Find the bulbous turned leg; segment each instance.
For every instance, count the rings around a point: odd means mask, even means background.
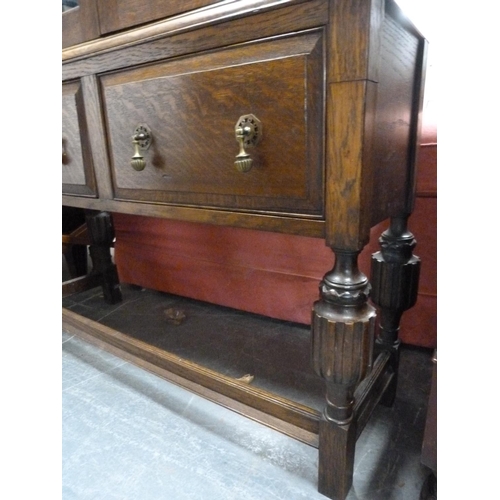
[[[356,424],[353,418],[354,398],[354,390],[370,369],[372,358],[375,318],[375,309],[369,305],[367,301],[370,288],[368,280],[359,270],[357,264],[358,252],[350,252],[336,251],[336,259],[334,269],[326,275],[320,285],[320,300],[314,303],[312,315],[312,343],[313,367],[317,374],[326,380],[326,403],[319,429],[319,468],[318,491],[334,500],[344,500],[352,484],[355,445],[356,439]]]
[[[100,212],[88,211],[86,214],[86,221],[91,241],[89,250],[94,270],[102,275],[102,288],[105,301],[110,304],[114,304],[122,300],[122,296],[116,267],[112,261],[110,249],[113,243],[114,237],[114,229],[111,216],[108,212]]]
[[[379,240],[381,250],[372,256],[371,284],[372,284],[371,300],[380,310],[379,330],[375,343],[375,351],[387,350],[391,353],[390,364],[394,374],[393,382],[382,398],[381,403],[390,406],[394,402],[397,386],[397,376],[399,364],[399,350],[400,342],[398,336],[402,314],[416,303],[420,270],[420,259],[412,253],[417,243],[413,235],[407,228],[407,217],[391,218],[391,224],[388,230],[383,233]]]

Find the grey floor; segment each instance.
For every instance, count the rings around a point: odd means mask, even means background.
[[[111,499],[130,500],[273,500],[325,499],[317,490],[317,450],[193,394],[112,355],[76,337],[62,332],[62,475],[64,500]],[[403,346],[398,398],[392,408],[378,407],[357,443],[353,487],[347,500],[417,500],[429,470],[420,463],[420,457],[432,368],[432,351]],[[97,290],[87,301],[101,299]]]

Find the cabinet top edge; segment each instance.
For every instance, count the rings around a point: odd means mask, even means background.
[[[410,18],[399,5],[396,0],[386,0],[385,7],[386,13],[394,19],[403,27],[419,39],[423,40],[427,43],[426,38],[416,26]]]
[[[100,38],[62,49],[62,59],[63,63],[124,47],[129,46],[201,27],[208,24],[212,24],[283,7],[296,4],[307,3],[307,0],[223,0],[214,4],[148,24],[125,31]],[[328,0],[320,0],[324,3],[328,3]]]

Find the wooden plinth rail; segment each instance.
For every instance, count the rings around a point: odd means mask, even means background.
[[[322,416],[318,411],[223,375],[126,335],[113,329],[63,308],[62,313],[62,329],[68,333],[73,334],[113,354],[203,397],[314,447],[318,448],[319,422]],[[383,353],[376,360],[370,375],[360,385],[355,394],[355,411],[358,429],[358,438],[371,413],[383,394],[392,376],[388,369],[389,354]]]

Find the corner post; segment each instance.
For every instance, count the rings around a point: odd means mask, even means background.
[[[372,256],[371,279],[372,287],[371,300],[380,310],[379,329],[375,343],[375,351],[387,350],[391,353],[390,363],[394,376],[393,381],[381,401],[383,405],[391,406],[395,397],[397,385],[397,376],[399,364],[399,353],[400,341],[398,337],[401,318],[404,312],[415,305],[417,298],[420,269],[420,259],[412,253],[417,243],[414,236],[407,228],[407,216],[401,217],[392,217],[389,229],[383,233],[379,239],[381,250]]]
[[[354,390],[370,369],[372,358],[375,318],[375,309],[367,302],[370,287],[367,277],[359,271],[357,262],[359,251],[334,250],[336,256],[334,268],[323,279],[320,285],[320,300],[314,303],[312,314],[312,344],[313,366],[316,373],[326,380],[326,403],[319,429],[319,468],[318,491],[334,500],[344,500],[352,484],[356,433],[356,423],[354,417]]]

